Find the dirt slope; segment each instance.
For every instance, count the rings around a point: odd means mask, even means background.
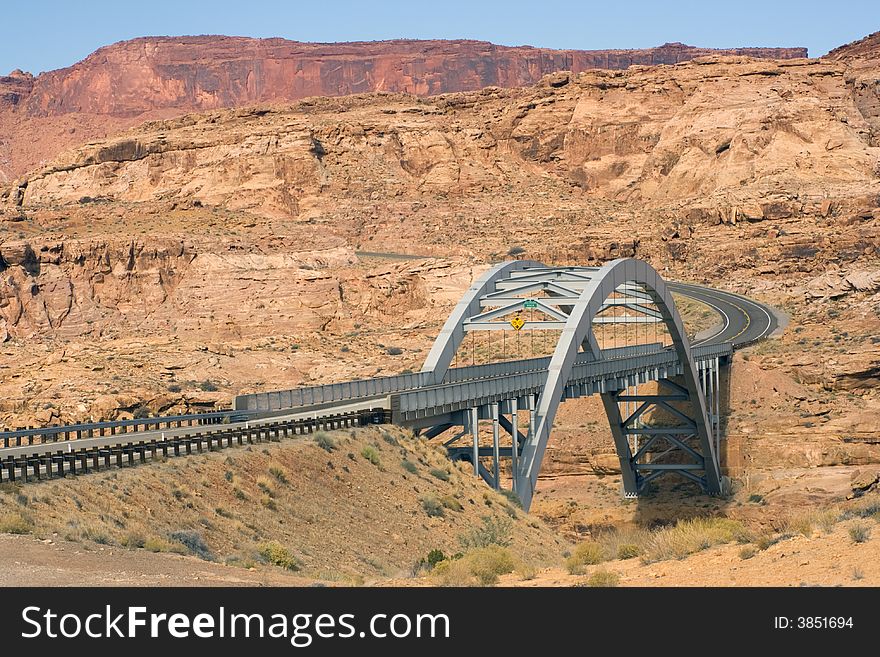
[[[463,467],[452,466],[441,451],[400,431],[377,428],[323,433],[320,443],[306,437],[177,459],[154,465],[20,487],[4,485],[0,497],[0,531],[9,531],[16,523],[39,539],[81,541],[80,551],[133,549],[133,564],[161,564],[139,550],[193,554],[205,560],[245,569],[240,576],[205,565],[209,579],[254,581],[246,570],[266,563],[266,545],[274,545],[295,563],[296,576],[352,584],[411,573],[417,562],[435,548],[451,555],[464,549],[460,539],[485,526],[486,517],[522,559],[537,566],[558,563],[568,544],[538,520],[527,516],[503,496],[490,490]],[[38,581],[12,580],[13,574],[4,575],[4,584],[49,582],[52,576],[41,557],[31,559],[27,542],[5,541],[4,558],[40,567],[13,571]],[[181,562],[172,560],[167,567],[179,575]],[[164,582],[180,585],[190,579]]]

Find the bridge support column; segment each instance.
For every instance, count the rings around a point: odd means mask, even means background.
[[[515,398],[510,401],[511,407],[511,421],[512,429],[511,433],[512,439],[512,461],[511,465],[512,469],[513,491],[517,493],[517,481],[519,470],[519,458],[518,405],[518,400]]]
[[[720,369],[719,358],[716,356],[714,360],[714,391],[713,395],[714,399],[715,417],[715,432],[716,454],[720,463],[720,440],[721,434],[720,427],[721,423],[720,408]]]
[[[500,489],[500,450],[499,439],[500,433],[499,406],[496,402],[491,405],[491,410],[493,425],[493,482],[495,491]]]
[[[470,420],[473,439],[473,448],[472,457],[473,461],[474,475],[480,477],[479,466],[479,409],[475,407],[470,409],[471,420]]]
[[[536,401],[535,396],[530,394],[528,397],[529,423],[528,434],[527,438],[529,442],[533,439],[536,427],[535,416]]]
[[[609,422],[610,428],[620,463],[624,497],[629,498],[634,498],[638,496],[639,488],[637,481],[637,475],[633,468],[633,456],[631,451],[628,437],[624,432],[624,424],[617,398],[617,393],[601,393],[600,396]]]

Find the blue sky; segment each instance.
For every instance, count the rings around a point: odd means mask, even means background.
[[[135,0],[79,2],[44,0],[20,0],[0,6],[0,76],[18,67],[34,73],[70,65],[101,46],[124,39],[148,35],[222,34],[261,37],[278,36],[301,41],[342,41],[399,38],[475,38],[507,45],[529,45],[553,48],[595,49],[651,47],[671,40],[707,47],[763,46],[806,46],[812,57],[880,29],[880,0],[801,1],[705,0],[694,2],[669,0],[596,2],[461,0],[362,2],[331,0],[305,2],[269,0]]]

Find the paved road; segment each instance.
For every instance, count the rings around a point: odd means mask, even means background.
[[[710,306],[721,315],[722,321],[716,333],[693,343],[693,346],[730,342],[736,348],[750,344],[767,336],[775,330],[778,324],[772,309],[765,305],[737,294],[706,287],[682,283],[670,283],[668,285],[672,291]]]

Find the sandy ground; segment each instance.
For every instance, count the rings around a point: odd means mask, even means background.
[[[619,586],[880,586],[880,524],[868,521],[873,527],[872,537],[863,543],[855,544],[847,533],[853,521],[841,522],[827,535],[817,530],[811,538],[800,535],[781,541],[747,559],[740,557],[742,545],[730,544],[708,549],[680,561],[664,561],[645,565],[637,558],[591,566],[584,576],[573,576],[560,569],[545,569],[532,580],[518,581],[514,575],[502,578],[502,585],[519,586],[572,586],[585,581],[596,570],[610,571],[620,575]]]
[[[209,562],[194,557],[155,553],[142,550],[130,550],[51,539],[40,540],[30,536],[0,534],[0,554],[4,555],[3,566],[0,570],[0,586],[306,586],[312,584],[314,580],[295,576],[276,568],[260,567],[251,570]]]

